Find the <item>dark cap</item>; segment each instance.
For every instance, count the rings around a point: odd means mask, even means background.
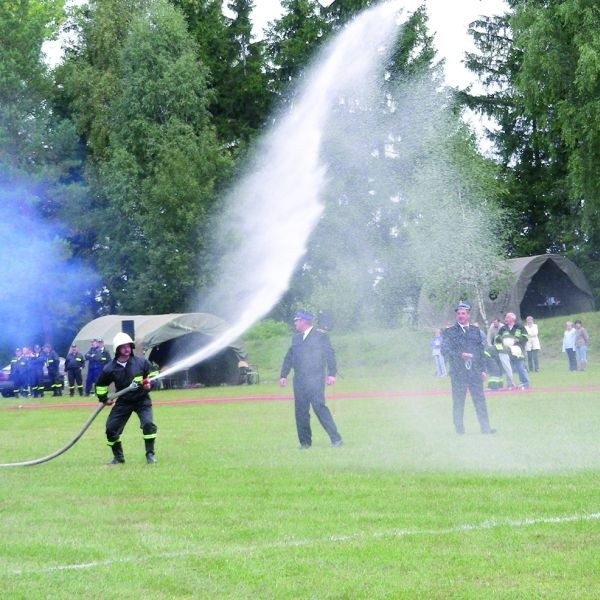
[[[293,321],[300,320],[304,320],[310,322],[312,322],[314,317],[311,313],[303,310],[299,310],[295,313]]]
[[[472,310],[471,309],[471,305],[464,301],[460,301],[456,307],[455,310],[455,312],[459,310],[460,309],[464,309],[468,311]]]

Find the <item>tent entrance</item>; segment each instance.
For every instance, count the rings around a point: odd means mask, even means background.
[[[208,386],[235,385],[242,383],[240,379],[239,356],[233,348],[229,347],[186,370],[176,373],[165,382],[170,387],[184,387],[198,385]],[[147,358],[161,368],[173,365],[182,359],[186,358],[211,342],[211,337],[198,332],[192,332],[182,336],[173,338],[153,347]]]
[[[573,283],[572,279],[552,260],[546,260],[533,276],[520,305],[520,313],[524,318],[529,315],[535,318],[541,318],[564,315],[568,315],[589,310],[589,297]]]

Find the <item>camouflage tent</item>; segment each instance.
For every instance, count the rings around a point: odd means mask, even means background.
[[[582,313],[594,310],[594,300],[591,288],[584,274],[572,261],[559,255],[548,254],[506,260],[510,275],[511,285],[504,291],[488,291],[484,300],[485,320],[472,299],[466,299],[473,304],[472,321],[488,321],[507,312],[514,312],[519,320],[524,320],[526,316],[530,315],[536,318]],[[454,320],[453,307],[448,307],[443,310],[437,310],[432,307],[430,301],[422,295],[419,302],[418,314],[420,323],[425,326],[438,327]]]
[[[146,315],[111,315],[98,318],[85,325],[76,336],[73,342],[83,354],[89,349],[92,340],[102,338],[108,351],[114,356],[112,341],[117,332],[125,331],[136,341],[136,354],[142,354],[161,368],[170,365],[200,349],[228,330],[228,324],[217,316],[206,313],[184,313],[180,314]],[[167,383],[174,386],[189,384],[200,384],[209,386],[241,383],[240,374],[240,363],[246,363],[247,359],[245,350],[241,342],[234,342],[217,354],[170,378]]]

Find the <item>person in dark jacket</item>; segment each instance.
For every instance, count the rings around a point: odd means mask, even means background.
[[[25,384],[26,380],[26,362],[22,359],[23,353],[21,348],[16,348],[14,357],[11,359],[10,366],[10,371],[11,379],[13,382],[13,393],[15,397],[19,397],[21,394],[22,388]]]
[[[80,396],[83,396],[83,384],[82,371],[85,364],[85,358],[78,350],[77,345],[72,345],[65,359],[65,371],[67,374],[68,379],[69,395],[73,398],[76,386]]]
[[[111,356],[105,348],[104,345],[104,341],[100,338],[91,340],[91,347],[85,355],[88,368],[85,387],[85,395],[89,397],[93,386],[102,371],[103,367],[111,361]]]
[[[467,391],[469,391],[474,405],[481,432],[485,434],[493,434],[497,430],[490,428],[483,384],[486,374],[484,360],[484,350],[485,344],[479,328],[469,323],[471,306],[464,302],[460,302],[455,309],[456,323],[444,331],[444,338],[442,350],[449,363],[453,405],[453,420],[456,433],[462,436],[465,432],[464,423],[464,410]]]
[[[58,396],[62,396],[63,382],[59,374],[60,366],[60,357],[48,342],[43,347],[41,357],[42,355],[47,368],[49,383],[52,390],[52,395],[56,397]]]
[[[526,368],[525,369],[526,344],[528,340],[527,332],[524,326],[517,322],[515,313],[509,312],[505,314],[505,324],[500,327],[496,340],[501,342],[509,357],[513,372],[518,372],[520,383],[519,389],[529,389],[530,384]]]
[[[30,370],[30,385],[32,394],[34,398],[40,397],[44,397],[44,369],[45,361],[40,344],[34,345],[29,364]]]
[[[113,345],[115,349],[115,358],[103,368],[95,386],[95,391],[99,401],[113,406],[106,422],[106,432],[107,444],[112,448],[113,458],[108,464],[113,465],[121,464],[125,462],[121,439],[124,428],[131,415],[135,412],[139,419],[145,446],[146,460],[148,464],[155,464],[155,440],[157,433],[157,427],[153,421],[153,412],[151,399],[148,392],[152,389],[152,378],[159,374],[146,358],[135,356],[133,352],[135,346],[133,341],[126,333],[117,333],[113,341]],[[113,383],[117,392],[130,386],[133,382],[137,383],[137,388],[123,394],[113,403],[108,397],[108,387]]]
[[[333,447],[343,446],[343,442],[330,411],[325,402],[324,392],[325,386],[334,384],[337,370],[335,355],[327,332],[313,328],[313,315],[306,311],[298,311],[294,318],[294,324],[297,334],[292,338],[292,343],[284,358],[280,374],[280,386],[286,386],[289,373],[294,370],[293,386],[295,402],[295,416],[297,431],[301,449],[311,448],[312,434],[310,424],[310,409],[311,405],[319,421],[329,436]]]

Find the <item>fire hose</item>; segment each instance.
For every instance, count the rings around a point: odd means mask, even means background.
[[[39,458],[26,461],[0,464],[0,468],[8,467],[31,466],[47,462],[61,455],[71,448],[83,435],[101,411],[109,402],[111,403],[127,392],[132,391],[138,388],[138,383],[133,380],[130,385],[117,392],[109,397],[106,402],[102,402],[93,412],[72,440],[62,448],[44,457]]]

